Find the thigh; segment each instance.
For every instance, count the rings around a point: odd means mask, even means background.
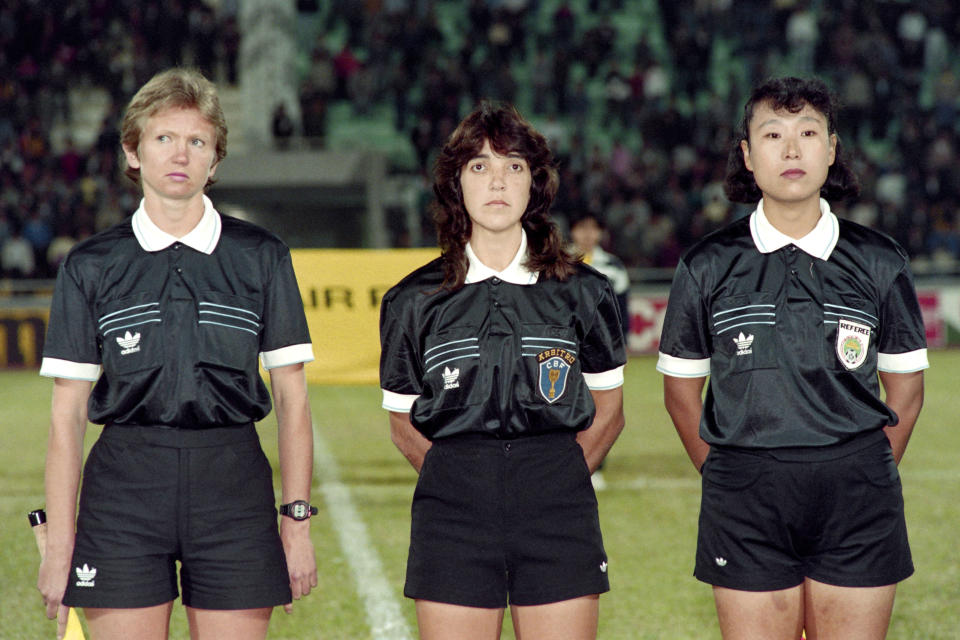
[[[804,586],[805,596],[805,623],[807,640],[842,638],[846,640],[883,640],[886,636],[892,611],[896,588],[895,584],[878,587],[857,588],[833,586],[807,579]]]
[[[517,455],[511,455],[507,464],[505,504],[510,604],[524,606],[542,605],[603,593],[609,590],[608,563],[602,540],[597,501],[582,449],[573,437],[539,436],[516,442]]]
[[[504,612],[503,608],[483,608],[463,606],[424,600],[416,600],[416,608],[420,640],[496,640],[500,637]]]
[[[803,625],[804,591],[803,584],[789,589],[770,591],[744,591],[718,587],[713,590],[720,628],[724,640],[795,640],[801,636]]]
[[[496,443],[445,442],[435,442],[426,455],[414,495],[411,513],[411,532],[404,594],[413,599],[473,607],[504,608],[507,602],[507,581],[500,511],[502,456]]]
[[[186,611],[192,640],[214,640],[225,638],[232,640],[263,640],[266,636],[272,611],[272,607],[240,610],[208,610],[186,607]]]
[[[114,609],[89,607],[84,609],[84,614],[91,637],[97,640],[128,640],[133,637],[142,640],[168,640],[169,622],[173,601],[151,607]]]
[[[184,605],[198,609],[237,610],[277,606],[291,601],[288,572],[278,530],[271,468],[257,440],[185,449],[189,476],[184,507],[190,513],[183,524],[181,583]]]
[[[176,450],[129,442],[115,438],[109,426],[90,452],[84,467],[72,568],[64,600],[68,606],[106,608],[142,608],[162,604],[177,597],[175,562],[178,544],[176,521],[176,502],[179,465]]]
[[[517,640],[590,640],[596,638],[598,626],[599,610],[599,595],[591,595],[548,604],[532,606],[511,606],[511,612]]]

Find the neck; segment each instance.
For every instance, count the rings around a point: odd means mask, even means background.
[[[144,208],[153,223],[161,230],[177,238],[182,238],[198,225],[204,214],[204,205],[202,196],[188,200],[172,200],[144,194]]]
[[[486,266],[497,271],[503,271],[515,258],[521,243],[522,231],[519,226],[515,229],[498,233],[475,229],[471,236],[470,244],[477,258]]]
[[[791,238],[798,239],[807,235],[815,228],[821,216],[819,198],[803,203],[786,203],[770,200],[763,198],[763,210],[767,219],[774,228]]]

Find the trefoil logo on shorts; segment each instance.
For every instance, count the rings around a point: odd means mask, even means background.
[[[602,561],[599,568],[601,572],[606,573],[608,565],[607,561]]]
[[[116,340],[122,349],[120,353],[124,355],[135,353],[140,351],[139,342],[141,338],[141,334],[138,332],[132,335],[128,330],[123,337],[117,337]]]
[[[737,347],[737,351],[736,355],[740,356],[752,354],[752,343],[754,340],[754,335],[745,336],[741,330],[738,337],[734,338],[733,339]]]
[[[725,567],[728,563],[727,559],[719,556],[715,558],[715,563],[720,567]]]
[[[450,389],[459,388],[459,383],[458,379],[459,375],[459,368],[456,368],[451,371],[449,367],[445,367],[442,376],[444,383],[444,390]]]
[[[81,567],[76,567],[75,572],[78,578],[76,585],[78,587],[95,587],[94,580],[98,569],[89,567],[86,563]]]

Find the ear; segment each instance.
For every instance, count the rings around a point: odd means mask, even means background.
[[[829,140],[829,151],[828,166],[832,166],[834,164],[836,157],[836,150],[838,139],[836,134],[831,134]]]
[[[744,164],[748,171],[753,172],[753,170],[750,158],[749,142],[745,139],[740,141],[740,148],[743,155]]]
[[[140,163],[137,151],[137,149],[128,147],[127,145],[123,145],[123,151],[127,161],[128,165],[133,169],[140,169]]]
[[[216,170],[217,169],[219,165],[219,161],[214,161],[212,165],[208,174],[208,179],[214,177]]]

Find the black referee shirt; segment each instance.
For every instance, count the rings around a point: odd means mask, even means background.
[[[313,360],[312,349],[300,296],[287,247],[272,234],[256,226],[218,213],[204,196],[205,212],[198,226],[181,240],[167,234],[152,223],[141,205],[132,218],[86,240],[73,249],[58,272],[40,375],[96,381],[89,400],[88,415],[90,422],[126,425],[161,425],[185,428],[220,427],[257,421],[269,413],[272,403],[258,369],[258,353],[266,369]]]
[[[897,423],[897,417],[879,398],[878,370],[903,373],[927,369],[925,333],[906,254],[890,237],[836,217],[821,199],[821,217],[814,231],[798,241],[778,232],[765,218],[762,200],[754,213],[706,237],[685,255],[676,271],[664,321],[657,369],[667,375],[682,377],[710,376],[700,428],[701,437],[710,444],[760,448],[824,446],[843,442],[855,435]]]
[[[567,282],[540,278],[520,265],[527,252],[525,234],[516,258],[508,268],[498,274],[478,261],[468,243],[467,254],[470,265],[465,286],[455,292],[438,291],[444,277],[440,258],[413,272],[386,294],[381,305],[381,350],[380,373],[384,409],[410,413],[411,423],[429,439],[474,432],[508,438],[562,430],[579,431],[591,425],[595,410],[590,390],[621,387],[626,359],[616,300],[606,277],[582,264]]]

